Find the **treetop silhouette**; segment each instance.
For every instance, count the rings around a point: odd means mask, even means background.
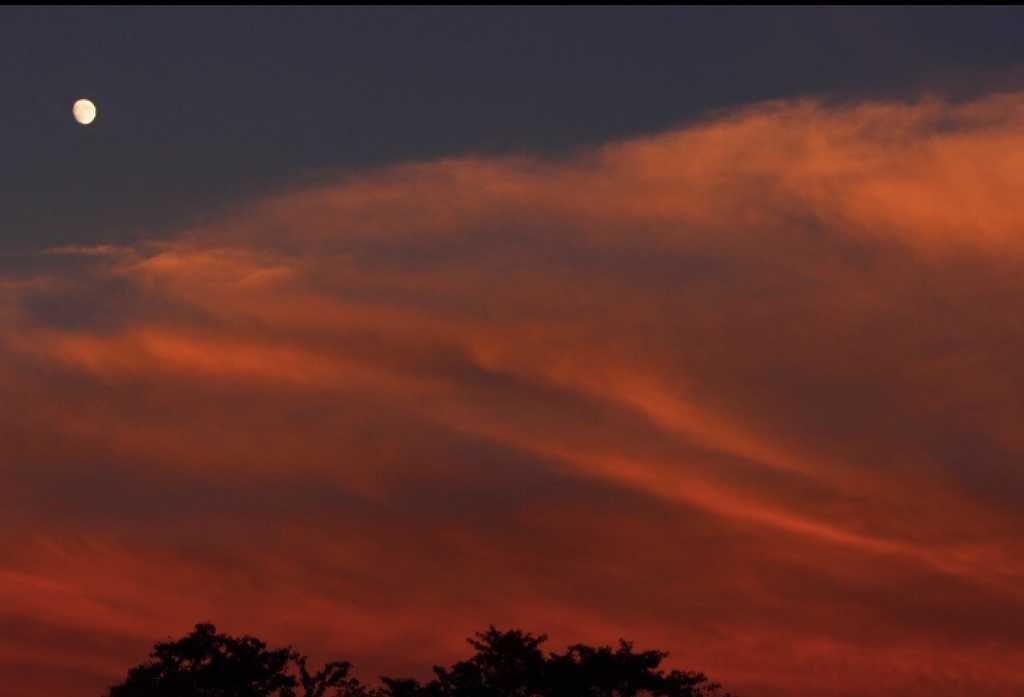
[[[156,644],[148,661],[130,670],[124,683],[109,688],[108,697],[300,697],[326,697],[329,689],[336,688],[330,696],[347,694],[342,690],[357,681],[347,680],[351,664],[333,661],[311,675],[306,668],[307,659],[288,648],[268,650],[264,642],[249,636],[237,638],[217,633],[213,623],[197,624],[192,633],[176,641]]]
[[[349,675],[351,664],[337,660],[312,673],[307,669],[307,658],[289,648],[269,650],[264,642],[249,636],[237,638],[217,633],[212,623],[197,624],[193,632],[180,640],[156,644],[149,660],[129,671],[126,681],[110,688],[106,697],[645,697],[731,697],[702,673],[660,670],[659,666],[667,654],[656,650],[635,653],[631,643],[620,639],[618,648],[571,645],[564,654],[544,654],[540,647],[547,639],[546,635],[535,636],[520,630],[498,631],[494,626],[468,640],[476,654],[447,668],[434,666],[434,679],[424,683],[414,679],[381,677],[382,686],[371,689]]]

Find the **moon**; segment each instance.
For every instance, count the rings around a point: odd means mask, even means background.
[[[95,105],[89,99],[80,99],[73,104],[73,114],[76,121],[81,124],[86,125],[92,123],[96,116],[97,111]]]

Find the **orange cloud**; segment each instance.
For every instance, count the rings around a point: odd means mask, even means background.
[[[147,645],[206,619],[323,657],[351,659],[362,677],[419,670],[463,655],[462,638],[492,622],[552,633],[552,642],[610,642],[621,636],[671,651],[678,667],[704,670],[735,693],[853,695],[896,684],[904,695],[1024,688],[1015,615],[1024,607],[1020,477],[1024,330],[1021,180],[1024,96],[1008,93],[969,103],[863,104],[829,107],[810,101],[759,105],[678,131],[590,150],[565,160],[464,158],[411,164],[268,198],[204,227],[126,247],[62,248],[36,255],[0,278],[0,383],[7,412],[0,426],[2,489],[0,619],[34,637],[27,646],[0,642],[0,665],[14,666],[28,653],[70,670],[91,664],[94,693],[144,656]],[[62,628],[103,648],[46,651]],[[39,694],[42,667],[24,673],[14,695]],[[77,695],[80,682],[46,687]]]

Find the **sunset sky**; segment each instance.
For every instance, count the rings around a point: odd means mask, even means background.
[[[0,9],[0,690],[5,697],[98,697],[161,642],[205,621],[325,660],[351,660],[356,677],[429,676],[430,667],[467,657],[466,637],[491,625],[549,634],[548,650],[625,640],[670,652],[665,667],[702,671],[740,697],[1024,695],[1024,9],[68,9]],[[79,126],[70,107],[81,96],[97,103],[97,121]]]

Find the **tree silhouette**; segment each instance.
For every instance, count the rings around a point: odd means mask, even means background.
[[[499,632],[492,625],[487,632],[476,634],[477,639],[469,639],[468,643],[476,649],[477,654],[468,660],[457,663],[447,670],[439,667],[433,668],[437,677],[432,686],[438,694],[446,696],[475,695],[482,697],[516,696],[538,694],[542,691],[546,680],[545,659],[539,647],[547,636],[534,637],[517,630]]]
[[[358,682],[348,677],[350,663],[334,662],[311,674],[307,669],[307,659],[288,648],[268,650],[264,642],[248,636],[237,638],[217,633],[213,624],[197,624],[193,632],[177,641],[156,644],[149,661],[129,671],[126,681],[109,689],[107,697],[300,697],[325,697],[332,688],[331,696],[347,697],[365,694]]]
[[[434,667],[435,679],[423,685],[411,679],[399,680],[384,678],[389,697],[637,697],[644,695],[662,697],[711,697],[719,694],[720,685],[710,682],[703,673],[674,671],[667,674],[658,667],[667,654],[660,651],[634,652],[631,643],[621,640],[617,651],[607,647],[595,648],[581,644],[571,646],[565,654],[550,654],[546,658],[539,646],[547,639],[546,635],[535,636],[518,630],[502,632],[492,627],[467,642],[476,650],[476,655],[449,668]]]
[[[520,630],[500,631],[492,627],[468,640],[476,654],[447,668],[434,666],[435,678],[425,683],[409,678],[381,677],[382,686],[369,690],[349,675],[350,663],[335,661],[312,673],[307,668],[307,658],[288,648],[269,650],[264,642],[248,636],[237,638],[217,633],[213,624],[197,624],[194,631],[180,640],[156,644],[149,660],[129,671],[126,681],[109,689],[107,697],[731,697],[719,693],[720,685],[709,682],[703,673],[660,670],[660,664],[667,654],[660,651],[633,652],[633,644],[620,639],[618,648],[571,645],[564,654],[551,653],[546,656],[540,647],[547,639],[546,635],[535,636]]]
[[[653,650],[634,654],[631,642],[620,640],[618,649],[614,651],[609,647],[594,648],[580,644],[572,646],[564,655],[552,654],[548,664],[548,682],[552,690],[549,694],[561,697],[632,697],[643,694],[662,695],[669,697],[692,697],[717,694],[720,685],[708,681],[703,673],[673,671],[667,674],[657,668],[668,654]]]

